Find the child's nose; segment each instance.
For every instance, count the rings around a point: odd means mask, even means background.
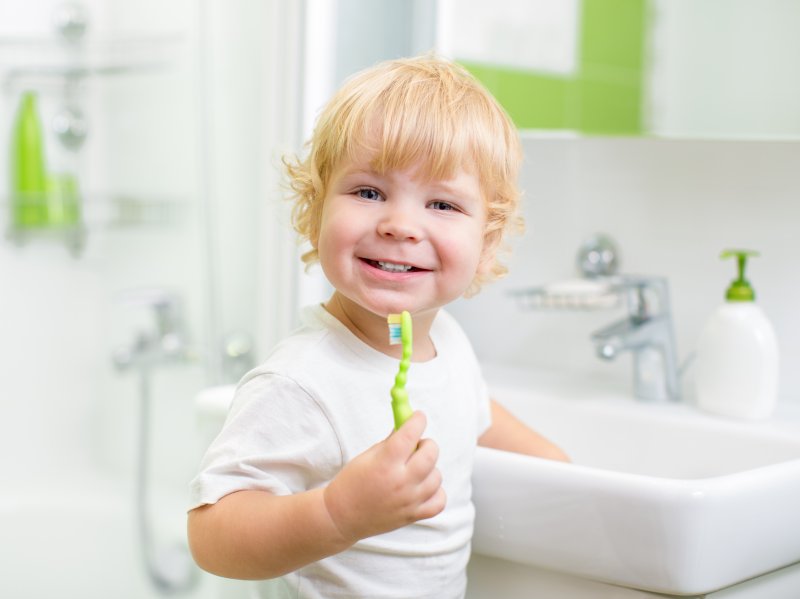
[[[421,237],[421,230],[419,224],[408,210],[404,210],[401,208],[389,211],[381,220],[378,225],[378,232],[381,237],[392,238],[397,240],[418,241]]]

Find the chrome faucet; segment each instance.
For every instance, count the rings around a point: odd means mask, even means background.
[[[132,342],[117,348],[112,355],[114,364],[120,371],[136,366],[147,368],[172,362],[189,362],[194,357],[192,349],[188,345],[186,331],[184,326],[182,304],[178,296],[160,288],[127,290],[120,298],[120,302],[125,305],[141,307],[152,311],[154,323],[153,329],[138,332]]]
[[[632,352],[634,361],[634,396],[642,400],[652,401],[679,400],[680,392],[675,340],[669,303],[668,285],[666,279],[658,277],[623,277],[618,287],[618,291],[625,294],[628,316],[593,333],[591,338],[595,345],[598,357],[612,361],[619,353],[628,350]]]

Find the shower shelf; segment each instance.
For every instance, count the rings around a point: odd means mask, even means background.
[[[46,239],[52,239],[63,242],[73,253],[79,254],[82,250],[89,232],[93,230],[121,230],[131,228],[156,227],[172,227],[185,222],[190,211],[190,203],[188,198],[172,197],[152,197],[144,198],[121,194],[91,194],[81,197],[80,210],[80,219],[76,223],[68,225],[45,225],[33,227],[15,227],[8,221],[12,208],[8,198],[0,199],[1,219],[7,240],[17,245],[23,245],[31,241]]]
[[[188,200],[175,198],[141,198],[129,195],[119,195],[90,197],[83,205],[84,213],[84,219],[89,227],[98,226],[109,228],[137,226],[153,226],[174,225],[183,221],[188,204]]]
[[[154,71],[166,68],[176,62],[184,43],[184,38],[179,35],[158,35],[105,38],[87,38],[73,43],[56,37],[0,37],[0,74],[6,87],[16,81],[46,81]]]
[[[182,221],[189,203],[187,198],[173,197],[143,197],[125,194],[90,194],[81,196],[80,205],[83,221],[88,228],[99,227],[121,227],[151,225],[172,225]],[[0,205],[4,206],[4,214],[9,214],[11,203],[7,197],[0,200]]]

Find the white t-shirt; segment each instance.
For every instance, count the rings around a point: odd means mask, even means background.
[[[192,507],[211,503],[236,490],[255,489],[286,495],[324,486],[352,459],[385,438],[394,427],[389,393],[399,361],[368,347],[320,305],[304,309],[302,327],[276,347],[265,363],[245,376],[238,387],[224,427],[206,453],[198,476],[191,482]],[[471,475],[477,439],[491,424],[488,392],[472,347],[462,329],[451,316],[440,310],[429,333],[437,351],[434,360],[410,363],[407,386],[412,409],[424,411],[428,424],[423,436],[434,440],[441,450],[437,466],[442,474],[448,504],[439,515],[384,534],[366,538],[344,552],[309,565],[279,579],[258,583],[263,597],[278,598],[447,598],[464,596],[474,516],[471,494]]]

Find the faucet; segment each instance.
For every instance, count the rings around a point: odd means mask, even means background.
[[[183,310],[180,299],[175,295],[161,288],[132,289],[123,294],[119,301],[125,305],[142,307],[152,311],[155,326],[153,330],[140,331],[132,342],[116,349],[113,354],[113,361],[118,370],[124,370],[136,366],[146,368],[171,362],[179,362],[190,361],[193,357],[193,352],[188,345],[182,314]]]
[[[591,338],[596,348],[597,356],[605,360],[612,360],[623,351],[631,350],[634,360],[634,397],[647,401],[678,401],[680,394],[676,348],[669,302],[668,285],[666,279],[659,277],[622,277],[617,290],[625,294],[628,316],[591,334]]]

